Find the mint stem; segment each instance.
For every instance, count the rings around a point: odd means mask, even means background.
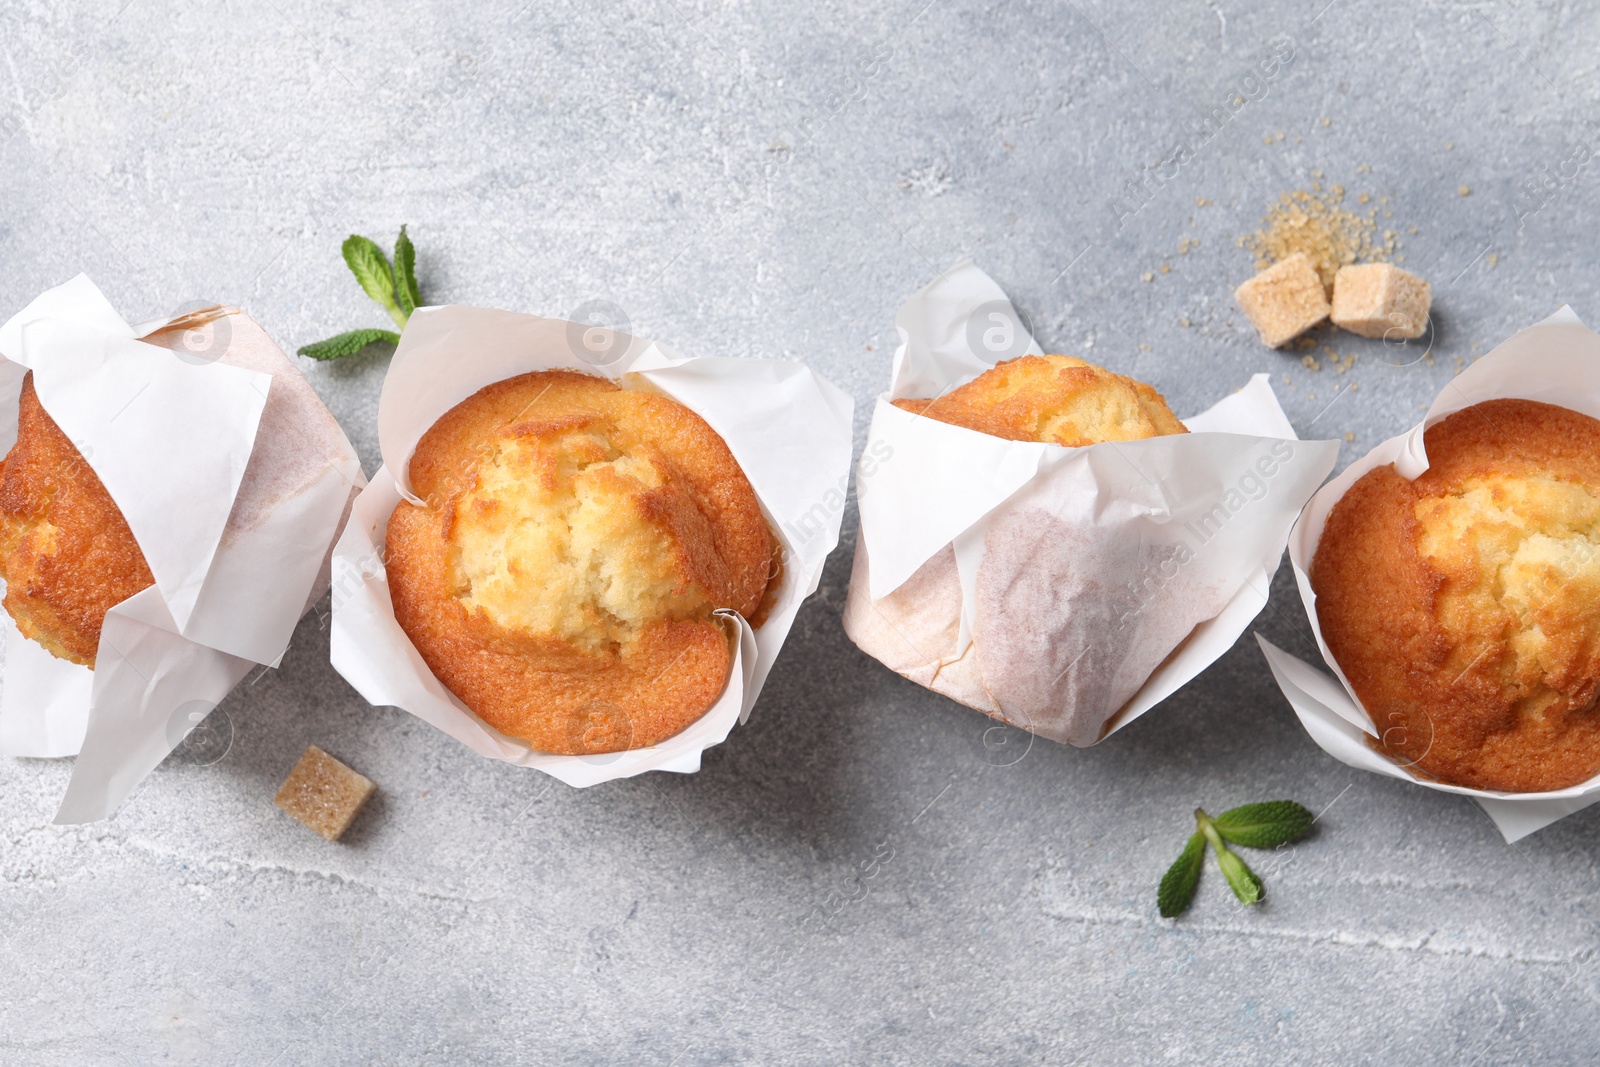
[[[1197,808],[1195,814],[1200,830],[1212,846],[1224,875],[1237,898],[1244,904],[1256,904],[1262,897],[1263,887],[1258,877],[1249,869],[1247,864],[1227,847],[1210,816],[1202,809]]]

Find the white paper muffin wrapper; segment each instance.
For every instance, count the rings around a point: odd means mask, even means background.
[[[44,293],[0,329],[0,445],[9,450],[16,438],[18,399],[24,374],[31,369],[41,404],[83,455],[123,514],[152,571],[156,584],[108,610],[93,670],[56,658],[18,632],[8,614],[0,612],[5,647],[0,704],[0,752],[19,757],[78,756],[56,822],[86,822],[106,817],[255,664],[277,664],[309,602],[325,587],[327,554],[354,493],[365,482],[356,455],[332,417],[288,358],[253,321],[239,312],[217,307],[176,323],[166,320],[131,328],[86,276]]]
[[[371,703],[409,711],[486,757],[533,767],[578,788],[654,770],[688,773],[699,769],[702,751],[723,741],[736,723],[746,720],[802,603],[817,588],[825,559],[838,540],[850,463],[852,400],[803,364],[788,361],[675,356],[658,344],[587,325],[498,310],[449,305],[414,312],[391,363],[380,400],[378,426],[384,465],[360,497],[334,554],[333,666]],[[416,500],[408,484],[409,461],[421,436],[449,409],[487,385],[524,373],[569,368],[653,389],[697,412],[724,439],[749,480],[785,550],[780,595],[762,626],[754,629],[733,611],[724,613],[740,633],[728,684],[715,706],[686,730],[654,746],[592,757],[547,754],[490,727],[438,681],[395,620],[382,559],[388,518],[401,499]]]
[[[1371,748],[1365,738],[1379,736],[1374,724],[1340,670],[1322,637],[1308,572],[1329,513],[1351,485],[1373,468],[1392,463],[1399,474],[1412,480],[1429,468],[1423,442],[1426,429],[1455,412],[1493,399],[1516,398],[1545,402],[1600,418],[1600,338],[1565,305],[1549,318],[1517,333],[1457,375],[1437,396],[1422,422],[1376,447],[1317,492],[1295,524],[1289,539],[1290,558],[1309,622],[1332,678],[1257,636],[1277,683],[1314,741],[1333,757],[1353,767],[1412,782],[1426,788],[1468,796],[1476,800],[1510,842],[1600,800],[1600,777],[1562,790],[1539,793],[1513,793],[1474,789],[1426,780]]]
[[[1336,462],[1337,441],[1299,442],[1263,374],[1186,423],[1191,433],[1076,448],[1006,440],[911,414],[892,405],[894,399],[938,396],[976,377],[1000,360],[1041,352],[997,283],[965,260],[908,300],[896,319],[900,337],[890,390],[878,400],[857,477],[861,528],[845,626],[863,649],[915,681],[1025,729],[1078,745],[1091,745],[1158,704],[1230,648],[1264,605],[1293,519]],[[1032,683],[1026,674],[1054,674],[1056,666],[1011,655],[1003,668],[982,663],[1002,641],[987,645],[978,615],[980,577],[994,550],[994,530],[1041,503],[1062,531],[1081,543],[1073,560],[1049,546],[1034,556],[992,566],[1016,568],[1002,577],[1013,589],[1035,579],[1029,573],[1046,566],[1082,583],[1104,582],[1107,588],[1144,580],[1145,571],[1117,564],[1083,578],[1084,560],[1116,559],[1121,545],[1191,552],[1180,581],[1156,590],[1115,640],[1159,651],[1158,660],[1125,702],[1108,710],[1057,706],[1042,718],[1016,712],[999,693]],[[890,608],[886,598],[953,545],[957,590],[947,575],[943,593],[923,604]],[[1072,614],[1102,598],[1083,588],[1063,618],[1040,619],[1050,648],[1069,640],[1097,641]],[[1180,608],[1193,622],[1174,634],[1162,632]]]

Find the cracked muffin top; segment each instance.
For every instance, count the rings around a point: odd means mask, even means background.
[[[421,439],[410,463],[412,486],[425,505],[399,504],[388,523],[386,567],[397,620],[438,679],[488,724],[547,753],[595,754],[649,746],[679,732],[710,709],[724,689],[731,663],[730,628],[714,611],[732,609],[758,625],[777,578],[779,550],[752,488],[722,438],[694,412],[668,398],[570,370],[525,374],[486,387],[446,413]]]
[[[1425,432],[1429,469],[1412,482],[1388,466],[1373,469],[1356,482],[1330,512],[1310,570],[1318,617],[1328,647],[1373,720],[1381,749],[1427,777],[1475,788],[1521,792],[1560,789],[1600,774],[1600,715],[1595,702],[1600,678],[1600,421],[1558,406],[1516,399],[1486,402],[1453,414]]]

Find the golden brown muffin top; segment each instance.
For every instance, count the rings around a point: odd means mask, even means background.
[[[969,382],[933,399],[901,399],[893,402],[898,408],[951,424],[1011,440],[1054,443],[1071,447],[1110,441],[1125,441],[1187,432],[1158,392],[1146,384],[1067,355],[1025,356],[1001,362]]]
[[[1310,571],[1320,625],[1329,648],[1375,722],[1383,749],[1428,776],[1473,788],[1539,792],[1578,784],[1600,773],[1600,710],[1595,706],[1600,674],[1600,421],[1567,409],[1526,400],[1495,400],[1457,412],[1426,431],[1429,469],[1410,483],[1388,466],[1374,469],[1357,481],[1331,511]]]
[[[57,657],[93,668],[105,613],[111,607],[154,583],[153,575],[124,518],[93,469],[45,411],[37,397],[31,371],[24,377],[20,401],[17,441],[4,459],[0,482],[0,568],[7,585],[3,605],[23,634]]]
[[[776,545],[753,490],[723,440],[698,416],[673,400],[574,371],[551,371],[520,376],[488,386],[446,413],[422,438],[411,461],[412,485],[427,506],[400,505],[389,522],[388,573],[397,618],[439,680],[493,727],[551,753],[598,753],[650,745],[675,734],[708,710],[724,687],[732,656],[727,633],[712,612],[732,608],[759,625],[769,587],[776,584]]]

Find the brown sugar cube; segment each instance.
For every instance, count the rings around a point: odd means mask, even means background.
[[[1415,339],[1426,331],[1431,300],[1431,288],[1428,282],[1404,270],[1387,263],[1342,266],[1335,278],[1331,315],[1332,321],[1341,328],[1365,337]]]
[[[310,745],[274,797],[277,806],[329,841],[335,841],[341,836],[375,791],[375,783],[348,767],[316,746]]]
[[[1330,309],[1320,277],[1310,258],[1303,252],[1288,257],[1242,284],[1235,291],[1235,299],[1256,328],[1263,343],[1274,348],[1281,347],[1328,317]]]

